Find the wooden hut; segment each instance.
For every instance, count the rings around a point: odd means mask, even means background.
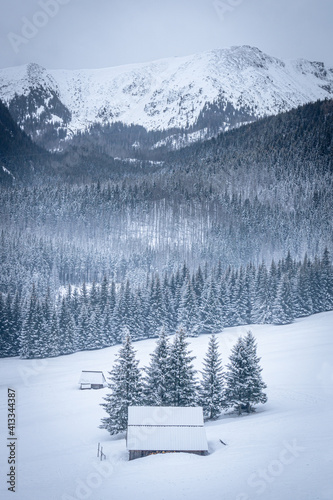
[[[80,389],[98,389],[103,388],[106,384],[106,380],[102,371],[89,371],[83,370],[79,381]]]
[[[160,407],[130,406],[128,409],[127,448],[129,452],[129,460],[153,454],[161,453],[182,452],[193,453],[201,455],[207,454],[208,448],[203,419],[203,411],[201,407]]]

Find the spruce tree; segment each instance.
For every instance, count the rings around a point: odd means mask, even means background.
[[[139,362],[135,358],[135,352],[128,330],[124,335],[124,339],[113,368],[109,373],[109,388],[112,392],[103,399],[107,402],[101,404],[108,415],[108,417],[103,418],[100,428],[108,430],[111,435],[119,433],[123,431],[127,428],[128,416],[128,407],[142,404],[142,394],[143,390],[141,373],[138,367]]]
[[[272,319],[272,300],[270,286],[270,282],[268,272],[265,264],[263,262],[259,267],[257,274],[256,282],[255,287],[255,295],[253,307],[252,314],[251,322],[256,323],[270,323]]]
[[[9,344],[7,336],[6,327],[5,308],[5,304],[4,302],[2,293],[0,291],[0,357],[4,357],[8,356],[10,351]]]
[[[298,272],[297,281],[298,307],[297,313],[297,317],[301,317],[310,315],[313,311],[312,293],[311,284],[311,264],[308,258],[306,254]]]
[[[197,384],[195,376],[196,372],[194,369],[192,362],[195,358],[191,356],[188,350],[188,344],[186,341],[186,335],[184,330],[180,330],[175,334],[173,343],[170,348],[168,384],[170,396],[170,406],[195,406],[197,399]]]
[[[253,300],[255,288],[255,283],[256,271],[254,265],[250,263],[246,269],[245,283],[246,293],[246,309],[245,307],[246,315],[246,323],[249,324],[251,323],[253,311]]]
[[[132,336],[136,329],[135,323],[134,310],[134,300],[132,292],[131,292],[129,280],[128,279],[125,286],[122,285],[119,294],[119,299],[115,308],[112,320],[115,334],[118,341],[121,340],[120,332],[122,332],[124,328],[128,330]]]
[[[109,286],[108,281],[106,276],[104,276],[100,287],[100,295],[99,304],[101,312],[102,313],[104,313],[104,311],[107,305],[108,301],[108,288]]]
[[[295,296],[293,284],[288,274],[284,274],[278,286],[277,294],[272,310],[272,320],[270,321],[277,325],[288,324],[292,322],[294,318],[294,308]]]
[[[226,280],[222,277],[219,287],[218,292],[218,296],[219,302],[221,306],[221,320],[223,325],[226,326],[232,326],[232,318],[230,300],[229,293],[229,289],[227,285]]]
[[[72,317],[71,317],[67,302],[64,297],[61,302],[58,325],[59,331],[59,342],[60,354],[70,354],[74,352],[77,344],[77,334],[74,322]]]
[[[79,319],[81,308],[81,302],[79,294],[77,288],[75,288],[72,296],[71,307],[71,309],[74,321],[75,321],[75,324],[78,328],[79,323]]]
[[[240,312],[241,308],[239,303],[240,295],[240,290],[241,284],[239,278],[239,274],[238,270],[233,270],[230,275],[229,286],[230,306],[228,322],[230,325],[234,326],[242,324],[242,320],[240,316]]]
[[[194,279],[194,290],[196,294],[197,301],[199,308],[201,305],[201,300],[202,292],[204,288],[204,280],[202,272],[200,265],[199,266]]]
[[[221,356],[218,349],[218,342],[216,336],[213,334],[210,338],[206,357],[203,362],[202,379],[200,389],[200,404],[202,405],[204,414],[208,419],[216,419],[220,414],[224,405],[223,373]]]
[[[166,320],[164,312],[163,295],[159,277],[157,274],[152,280],[150,287],[149,300],[149,326],[150,336],[156,333],[160,327],[164,326]]]
[[[329,252],[327,248],[326,248],[323,255],[321,262],[321,279],[322,299],[323,303],[322,304],[322,310],[327,311],[332,310],[333,306],[333,272],[331,260]]]
[[[93,281],[90,291],[89,296],[90,304],[93,310],[99,304],[100,300],[100,295],[97,289],[96,283],[97,282]]]
[[[54,310],[51,317],[51,320],[49,332],[49,341],[47,346],[45,347],[48,349],[47,356],[49,357],[54,356],[58,356],[60,352],[59,339],[58,316],[57,318],[56,310]]]
[[[163,301],[164,328],[167,334],[173,333],[177,326],[177,319],[175,314],[174,303],[172,294],[171,287],[168,282],[168,278],[166,274],[165,275],[162,287]]]
[[[145,396],[145,401],[147,405],[156,406],[166,406],[170,403],[170,398],[168,385],[169,369],[169,350],[168,337],[166,336],[165,329],[162,328],[154,351],[150,357],[150,365],[146,368],[145,389],[144,388]]]
[[[193,336],[198,335],[199,330],[200,330],[198,310],[195,293],[193,289],[192,284],[190,280],[188,280],[183,287],[181,299],[178,311],[178,321],[179,327],[185,329],[189,335]]]
[[[36,312],[33,324],[33,358],[41,358],[45,357],[44,352],[44,344],[46,339],[44,337],[44,329],[43,331],[44,322],[42,306],[38,300]]]
[[[237,298],[236,302],[237,306],[237,313],[239,324],[246,324],[250,322],[248,313],[250,308],[250,318],[251,316],[251,310],[248,291],[247,283],[247,279],[246,272],[242,266],[241,266],[238,277],[237,282],[236,288],[237,292]]]
[[[88,309],[86,305],[83,302],[80,308],[80,314],[78,318],[77,333],[77,349],[80,350],[84,350],[89,348],[88,340],[89,326],[89,316]]]
[[[35,357],[35,350],[34,345],[36,340],[36,336],[35,323],[37,314],[38,304],[38,300],[36,292],[35,285],[33,285],[32,293],[31,294],[29,304],[24,318],[22,330],[20,338],[20,354],[21,358],[27,359]]]
[[[134,297],[133,308],[135,312],[134,317],[134,334],[131,336],[136,340],[147,338],[150,326],[149,321],[149,313],[148,300],[146,291],[139,288],[136,292]]]
[[[20,295],[17,291],[14,298],[12,314],[13,312],[13,336],[11,341],[13,350],[13,355],[17,356],[20,352],[19,338],[22,327],[22,303]]]
[[[324,296],[322,286],[322,281],[321,262],[319,258],[315,256],[313,263],[311,267],[310,279],[311,295],[313,307],[313,313],[323,312]]]
[[[4,300],[0,291],[0,355],[4,357],[7,356],[11,356],[15,355],[15,347],[13,346],[14,338],[14,323],[12,303],[12,299],[10,294],[8,292],[6,300]]]
[[[219,294],[213,277],[212,277],[206,284],[202,293],[201,306],[200,328],[202,333],[211,334],[217,332],[223,331],[223,313],[221,303],[219,299]]]
[[[106,346],[110,346],[115,344],[115,341],[112,335],[112,314],[109,302],[107,302],[106,306],[105,306],[101,320],[104,339],[105,339],[105,344]]]
[[[227,405],[234,408],[240,415],[244,409],[248,412],[253,411],[253,405],[260,403],[264,403],[268,400],[263,390],[266,386],[261,379],[261,369],[259,365],[260,358],[256,356],[256,346],[254,338],[250,331],[245,338],[240,337],[233,347],[229,358],[230,362],[227,366],[228,370],[225,377],[226,381],[226,397]]]
[[[252,405],[260,403],[267,403],[267,397],[263,390],[268,386],[263,382],[261,374],[262,370],[260,366],[260,362],[261,358],[257,356],[257,346],[255,338],[250,330],[248,331],[246,336],[244,339],[244,344],[247,350],[249,358],[249,374],[247,386],[247,391],[248,403],[250,406],[246,409],[253,411]]]

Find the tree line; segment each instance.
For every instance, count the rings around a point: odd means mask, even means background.
[[[333,268],[328,250],[325,250],[321,258],[316,257],[312,260],[306,257],[298,262],[289,255],[277,262],[273,261],[269,267],[264,262],[258,266],[252,264],[224,270],[221,262],[215,267],[199,267],[192,273],[185,263],[174,273],[165,273],[161,279],[158,273],[148,274],[144,282],[129,281],[118,283],[105,277],[100,283],[93,282],[88,285],[84,282],[81,287],[69,287],[54,301],[48,288],[42,295],[34,287],[27,299],[18,292],[4,294],[0,293],[0,353],[2,357],[19,355],[23,358],[41,358],[69,354],[77,351],[104,348],[121,342],[124,330],[128,330],[134,340],[156,337],[162,327],[169,335],[181,328],[190,336],[217,333],[226,327],[256,323],[288,324],[296,318],[333,309]]]
[[[250,330],[245,337],[240,337],[232,348],[226,372],[223,367],[217,339],[214,334],[210,337],[207,354],[203,362],[202,378],[198,380],[193,364],[195,357],[191,355],[184,330],[177,331],[171,344],[163,329],[160,333],[154,352],[150,355],[150,364],[142,370],[138,367],[139,362],[136,358],[135,353],[129,332],[125,332],[123,342],[111,371],[108,386],[111,391],[104,399],[102,405],[108,416],[103,418],[100,427],[106,429],[112,435],[126,430],[128,418],[128,407],[144,405],[153,406],[202,406],[205,418],[217,419],[222,411],[231,408],[241,414],[243,410],[250,413],[258,403],[266,403],[267,397],[264,391],[266,387],[261,375],[260,359],[257,355],[257,344]]]

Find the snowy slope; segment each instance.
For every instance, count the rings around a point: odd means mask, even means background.
[[[177,499],[250,500],[261,498],[268,500],[331,500],[333,496],[332,468],[333,464],[333,356],[333,311],[298,320],[293,325],[281,326],[254,325],[250,327],[257,339],[269,401],[250,416],[226,416],[205,425],[211,454],[206,457],[183,454],[158,455],[127,462],[124,436],[111,438],[105,430],[97,429],[104,412],[99,405],[108,389],[96,391],[79,391],[77,384],[82,369],[102,370],[106,373],[111,368],[118,346],[98,351],[87,352],[45,360],[2,359],[0,363],[0,428],[1,438],[0,461],[0,495],[2,499],[18,498],[22,500],[70,500],[77,499],[108,500],[112,498],[118,500],[157,498],[161,500]],[[7,456],[7,387],[15,389],[17,401],[17,489],[16,496],[6,490]],[[225,363],[231,347],[239,335],[248,331],[246,327],[228,328],[218,336]],[[201,336],[190,341],[199,370],[207,348],[208,336]],[[155,345],[154,339],[135,343],[142,366],[146,364]],[[96,456],[98,441],[102,444],[108,459],[101,465]],[[221,444],[219,438],[228,445]]]
[[[170,58],[142,64],[135,64],[96,70],[47,70],[35,64],[0,70],[0,97],[9,105],[18,95],[28,97],[30,110],[22,122],[30,117],[37,118],[47,111],[43,119],[52,122],[58,120],[73,132],[85,129],[89,124],[120,121],[126,124],[139,124],[150,130],[159,130],[193,125],[206,104],[217,102],[231,115],[237,110],[244,110],[252,118],[278,113],[308,102],[333,96],[333,69],[324,68],[324,64],[302,60],[285,62],[262,53],[259,49],[247,46],[205,52],[185,57]],[[71,116],[69,121],[64,109],[68,110]],[[37,92],[41,100],[36,99]]]

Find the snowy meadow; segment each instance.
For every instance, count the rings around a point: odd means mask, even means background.
[[[332,335],[333,313],[327,312],[301,319],[292,324],[283,326],[261,325],[227,328],[217,336],[224,366],[228,361],[230,350],[239,336],[251,329],[257,340],[263,379],[267,386],[268,403],[258,406],[256,412],[249,415],[224,414],[217,420],[207,422],[205,426],[209,445],[209,455],[204,457],[182,453],[150,456],[129,462],[124,433],[112,437],[98,426],[105,413],[100,405],[109,388],[80,392],[78,385],[81,370],[104,370],[105,376],[112,367],[120,345],[100,350],[80,352],[65,356],[40,360],[22,360],[18,358],[3,358],[0,363],[1,383],[1,447],[0,454],[1,476],[1,498],[16,498],[22,500],[105,500],[113,498],[119,500],[152,498],[200,500],[203,496],[210,499],[245,500],[263,499],[268,500],[327,500],[333,499],[333,482],[331,478],[333,459],[333,435],[332,431],[333,411],[333,340]],[[7,490],[8,457],[10,452],[7,428],[7,388],[15,390],[16,400],[16,493]],[[196,369],[200,372],[210,336],[203,335],[189,340]],[[141,368],[147,365],[157,340],[151,339],[134,343]],[[97,458],[97,444],[102,444],[106,459],[103,463]]]

